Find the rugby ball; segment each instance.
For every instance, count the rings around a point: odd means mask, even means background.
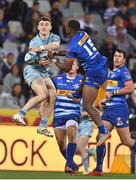
[[[40,59],[39,55],[35,52],[30,51],[28,52],[27,52],[24,59],[26,63],[31,64],[32,64],[40,60]]]

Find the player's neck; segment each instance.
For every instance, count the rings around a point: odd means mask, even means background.
[[[69,35],[70,39],[71,38],[80,31],[71,31],[71,33]]]
[[[67,73],[67,77],[73,79],[76,75],[76,73]]]
[[[118,69],[124,66],[124,64],[120,66],[114,66],[114,70],[117,69]]]
[[[50,33],[43,34],[39,33],[40,38],[43,40],[47,39],[49,37]]]

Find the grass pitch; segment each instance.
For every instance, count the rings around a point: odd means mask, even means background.
[[[136,174],[117,174],[105,173],[104,176],[99,177],[97,176],[98,177],[87,176],[83,176],[82,173],[80,173],[76,176],[74,176],[68,175],[62,172],[43,172],[21,171],[1,171],[0,174],[0,179],[92,179],[90,180],[95,179],[136,179]]]

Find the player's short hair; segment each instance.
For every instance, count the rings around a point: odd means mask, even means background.
[[[43,16],[39,18],[37,23],[38,25],[40,21],[47,21],[51,23],[52,23],[50,18],[45,16]]]
[[[120,52],[119,53],[123,54],[125,60],[127,55],[125,51],[120,49],[116,49],[115,53],[116,52]]]
[[[69,22],[68,20],[68,28],[69,26],[72,30],[76,31],[79,31],[80,29],[80,23],[78,21],[74,20],[70,20]]]

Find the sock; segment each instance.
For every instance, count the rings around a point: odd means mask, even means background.
[[[104,125],[100,125],[102,126],[98,126],[100,133],[101,134],[107,134],[108,132],[108,131]]]
[[[42,128],[47,128],[48,124],[48,118],[44,117],[42,117],[39,125],[39,128],[44,129]]]
[[[76,150],[76,144],[74,143],[68,143],[66,155],[66,161],[67,159],[66,164],[66,166],[70,166],[71,167],[73,163],[73,158],[75,154]]]
[[[89,163],[88,160],[88,154],[82,158],[83,165],[84,167],[84,171],[88,172]]]
[[[27,112],[28,111],[24,108],[22,108],[18,113],[19,115],[24,116],[25,116],[25,115]]]
[[[93,148],[89,148],[85,150],[87,151],[85,152],[87,152],[89,156],[92,156],[94,153],[94,149]]]
[[[102,172],[102,168],[103,162],[105,156],[106,150],[106,148],[105,143],[104,145],[98,146],[96,152],[97,150],[97,163],[96,170],[100,172]]]
[[[131,148],[132,149],[136,152],[136,140]]]

